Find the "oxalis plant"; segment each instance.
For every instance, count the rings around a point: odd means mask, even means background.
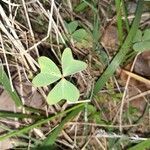
[[[66,81],[66,77],[72,75],[76,73],[84,70],[87,68],[87,64],[86,63],[82,61],[76,60],[73,58],[72,53],[70,48],[66,48],[63,53],[61,58],[62,72],[61,74],[61,72],[55,63],[50,59],[44,56],[39,57],[38,61],[41,71],[39,74],[34,77],[32,82],[34,86],[39,87],[46,86],[60,80],[49,93],[47,97],[47,101],[49,105],[55,104],[61,100],[63,99],[67,100],[68,103],[74,103],[79,99],[80,95],[79,91],[76,86],[67,80]]]
[[[149,29],[145,29],[143,32],[140,30],[138,30],[132,42],[133,44],[133,48],[136,52],[140,52],[149,51],[150,49],[150,27]]]

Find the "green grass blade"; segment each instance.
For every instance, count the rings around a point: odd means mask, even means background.
[[[148,149],[146,150],[150,149],[150,138],[149,140],[143,141],[136,145],[128,149],[129,150],[144,150]]]
[[[4,87],[4,88],[8,93],[11,97],[12,99],[15,103],[17,107],[22,106],[22,104],[21,100],[18,95],[16,91],[12,91],[11,84],[10,86],[10,81],[7,75],[3,69],[2,65],[1,67],[0,65],[0,82]]]
[[[17,113],[6,111],[0,111],[0,117],[7,118],[23,118],[21,119],[28,118],[37,119],[41,119],[45,117],[43,116],[36,115],[30,114],[31,115],[27,114]]]
[[[75,7],[74,11],[77,12],[83,12],[88,6],[88,4],[84,2],[81,2],[80,4]]]
[[[127,11],[128,11],[125,5],[125,4],[124,0],[122,0],[123,13],[125,18],[125,23],[127,32],[129,32],[130,28],[128,17]]]
[[[32,144],[34,142],[35,143],[39,142],[39,140],[34,138],[33,136],[33,138],[29,136],[25,135],[22,135],[17,137],[20,138],[21,138],[22,141],[24,139],[29,141],[29,139]],[[11,129],[4,125],[0,125],[0,127],[2,130],[9,131],[13,131],[13,129]],[[13,146],[13,148],[14,148],[14,147]]]
[[[81,107],[83,107],[84,104],[80,104],[78,105],[77,105],[65,111],[59,113],[54,116],[44,119],[42,119],[35,123],[26,127],[19,129],[15,131],[10,132],[4,135],[0,136],[0,141],[5,140],[11,137],[23,135],[21,134],[26,133],[30,130],[34,128],[36,128],[41,125],[48,122],[49,121],[50,121],[56,118],[64,115],[68,113]]]
[[[41,109],[32,107],[25,105],[23,107],[26,111],[30,111],[32,113],[39,113],[45,115],[45,111]]]
[[[138,3],[136,12],[135,17],[135,18],[132,25],[130,30],[124,42],[119,51],[113,59],[102,75],[98,80],[95,85],[94,90],[94,94],[96,94],[103,88],[105,84],[108,80],[114,73],[119,66],[121,64],[129,50],[132,43],[132,41],[138,29],[139,23],[140,23],[140,19],[142,14],[143,4],[144,4],[144,0],[139,0]]]
[[[116,9],[117,13],[117,24],[118,36],[120,43],[120,45],[122,45],[123,39],[123,32],[122,19],[122,4],[121,0],[115,0]]]
[[[93,34],[93,45],[94,51],[99,43],[100,35],[101,37],[100,30],[100,20],[98,15],[97,12],[94,16],[94,20],[93,31],[92,36]]]
[[[85,0],[82,1],[86,4],[96,13],[99,12],[97,10],[92,4]]]
[[[72,113],[67,114],[67,116],[62,121],[57,128],[54,129],[43,142],[40,147],[39,150],[41,149],[42,150],[43,147],[48,147],[54,144],[56,140],[56,139],[63,128],[65,124],[75,117],[79,112],[83,110],[84,107],[80,107],[76,109],[71,112]]]

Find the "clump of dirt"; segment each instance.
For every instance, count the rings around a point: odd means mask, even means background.
[[[139,55],[136,61],[134,68],[134,72],[140,75],[149,79],[150,79],[150,52],[148,51],[146,52],[144,52]]]
[[[118,41],[119,43],[118,39],[117,28],[115,25],[108,25],[104,30],[101,40],[101,43],[106,50],[111,54],[117,51],[118,47]]]

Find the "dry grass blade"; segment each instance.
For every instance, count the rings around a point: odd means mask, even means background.
[[[3,20],[6,24],[2,23],[2,21],[0,21],[0,26],[4,34],[5,34],[15,47],[17,52],[19,52],[21,58],[18,57],[18,60],[22,63],[24,63],[23,65],[27,66],[25,67],[29,69],[29,66],[27,62],[26,61],[26,60],[27,59],[33,70],[35,71],[37,70],[35,66],[35,64],[37,64],[33,58],[28,54],[25,51],[25,49],[20,40],[19,39],[19,38],[15,30],[10,21],[10,20],[5,13],[4,8],[3,10],[2,6],[0,6],[0,14]],[[8,29],[10,29],[12,34],[9,33],[6,27],[6,26],[10,28]],[[23,54],[21,53],[25,52],[24,56],[25,54],[25,56],[24,58]],[[26,58],[25,60],[25,58],[26,57]],[[23,62],[22,61],[23,59]]]
[[[123,69],[120,71],[122,71],[129,76],[135,79],[136,80],[137,80],[146,84],[150,85],[150,80],[136,74]]]

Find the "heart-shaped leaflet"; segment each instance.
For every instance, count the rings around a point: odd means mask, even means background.
[[[48,85],[53,83],[60,79],[62,77],[61,73],[59,69],[53,61],[46,57],[45,56],[41,56],[38,60],[40,67],[41,71],[38,75],[37,74],[34,78],[32,82],[36,87],[39,87]]]
[[[148,51],[150,50],[150,29],[146,29],[144,32],[144,34],[142,38],[142,34],[141,30],[138,31],[135,37],[138,37],[138,40],[140,41],[135,41],[137,42],[133,45],[133,49],[137,52],[141,52]],[[140,33],[141,33],[139,37],[138,35]]]
[[[64,78],[65,77],[76,73],[84,70],[87,68],[87,64],[84,62],[77,60],[74,59],[72,55],[71,49],[70,48],[66,48],[63,53],[62,56],[62,60],[61,58],[62,64],[62,69]]]
[[[79,99],[80,93],[79,95],[79,90],[70,82],[68,81],[64,78],[62,78],[56,86],[52,89],[48,95],[47,100],[48,104],[50,105],[55,104],[61,100],[64,99],[68,101],[69,102],[75,102]]]

